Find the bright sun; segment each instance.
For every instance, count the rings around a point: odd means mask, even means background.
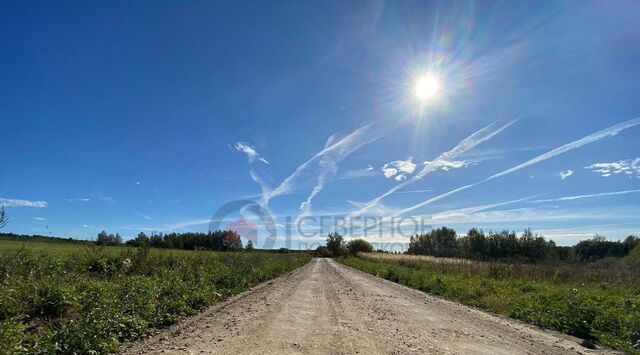
[[[431,74],[427,74],[419,79],[416,84],[415,89],[415,94],[419,99],[424,100],[430,99],[434,97],[439,93],[440,89],[440,83],[438,79],[435,75]]]

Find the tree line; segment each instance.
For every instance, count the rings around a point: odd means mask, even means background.
[[[441,227],[422,234],[411,236],[407,254],[428,255],[438,257],[456,257],[479,260],[492,261],[516,261],[532,263],[554,260],[565,261],[591,262],[606,257],[624,257],[634,248],[640,244],[640,239],[636,236],[629,236],[623,241],[610,241],[598,236],[589,240],[582,241],[572,247],[559,247],[551,240],[546,240],[542,235],[534,234],[530,229],[526,229],[519,237],[514,231],[488,232],[474,228],[468,231],[466,235],[458,236],[453,228]]]
[[[152,233],[149,235],[143,232],[139,233],[136,238],[131,239],[125,242],[124,245],[135,247],[148,247],[174,249],[195,250],[232,251],[241,250],[245,248],[238,232],[228,230],[218,230],[205,233],[197,232],[175,233]],[[96,245],[107,246],[123,245],[122,239],[119,234],[109,234],[103,231],[98,234],[96,241]],[[250,240],[247,244],[247,250],[253,250],[253,244]]]

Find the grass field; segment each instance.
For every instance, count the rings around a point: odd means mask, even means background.
[[[393,255],[360,254],[360,257],[336,258],[339,262],[374,275],[441,297],[488,310],[546,328],[588,339],[609,347],[631,353],[640,353],[640,284],[627,277],[621,277],[619,282],[586,280],[579,273],[574,280],[561,273],[557,277],[547,271],[536,273],[534,268],[523,268],[521,273],[511,266],[497,263],[479,263],[447,260],[442,262],[436,258]]]
[[[40,255],[44,254],[51,255],[57,255],[59,256],[76,254],[91,246],[90,243],[72,242],[27,241],[9,240],[0,239],[0,255],[13,254],[19,251],[25,251],[33,254]],[[108,246],[101,249],[105,253],[118,253],[131,248],[124,247]]]
[[[167,327],[180,319],[252,286],[292,270],[308,262],[312,256],[305,253],[217,252],[150,249],[119,247],[99,247],[73,243],[0,241],[0,353],[108,353],[116,351],[122,342],[135,340],[160,328]]]
[[[68,256],[86,252],[95,249],[95,245],[90,242],[85,243],[81,242],[34,241],[0,240],[0,255],[13,254],[17,252],[26,252],[35,255]],[[129,252],[137,249],[125,246],[104,246],[100,248],[102,253],[108,255],[112,255]],[[191,255],[194,251],[189,250],[150,248],[150,254],[165,254],[169,253],[175,255]]]

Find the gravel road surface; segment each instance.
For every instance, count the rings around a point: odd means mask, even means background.
[[[413,353],[452,354],[488,353],[493,354],[583,354],[606,353],[606,349],[591,350],[581,346],[578,339],[548,331],[425,294],[342,265],[330,259],[314,259],[311,263],[289,274],[270,281],[234,297],[149,338],[133,344],[122,352],[130,354],[179,353],[188,354],[283,354],[287,353],[316,354],[407,354]]]

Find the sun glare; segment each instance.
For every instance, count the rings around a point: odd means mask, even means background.
[[[431,74],[427,74],[419,79],[416,84],[415,89],[415,94],[418,98],[422,100],[426,100],[431,99],[437,96],[440,90],[440,83],[438,79],[435,75]]]

